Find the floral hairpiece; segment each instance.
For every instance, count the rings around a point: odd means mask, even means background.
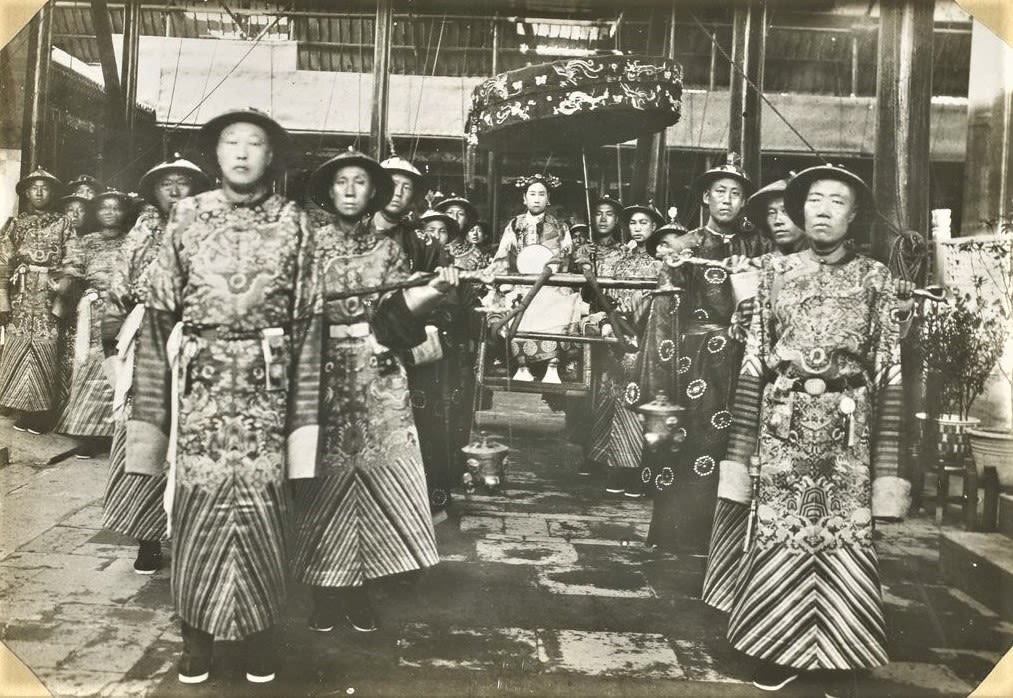
[[[535,183],[541,183],[551,190],[560,187],[562,182],[556,175],[537,173],[532,175],[522,177],[518,177],[515,181],[515,185],[518,189],[525,190]]]

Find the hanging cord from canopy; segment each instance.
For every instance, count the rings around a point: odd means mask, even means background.
[[[281,13],[276,15],[273,21],[265,27],[251,43],[250,47],[219,81],[215,85],[212,89],[204,93],[202,97],[182,118],[167,129],[167,133],[171,134],[180,128],[192,115],[196,113],[207,99],[211,97],[240,66],[272,28],[285,16]],[[161,148],[161,143],[145,149],[138,155],[107,179],[114,179],[131,168],[135,164],[147,158],[157,149]]]
[[[410,161],[414,161],[417,154],[421,138],[418,132],[418,125],[422,109],[422,100],[427,80],[423,79],[420,84],[415,116],[413,121],[412,130],[415,134],[415,141],[412,148]],[[432,68],[430,72],[430,78],[434,77],[438,63],[446,21],[446,13],[444,13],[441,19],[440,27]],[[426,62],[428,62],[432,36],[432,29],[430,29],[429,37],[430,43],[427,47]]]
[[[831,162],[828,158],[811,143],[769,99],[765,94],[733,60],[724,48],[717,42],[715,37],[711,36],[703,24],[692,10],[686,9],[699,29],[708,35],[715,47],[733,70],[744,79],[751,88],[755,90],[759,97],[808,149],[823,162]],[[888,219],[876,208],[875,217],[884,223],[888,230],[898,235],[903,235],[898,226]]]

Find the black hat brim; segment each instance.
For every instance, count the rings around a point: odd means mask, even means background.
[[[784,197],[788,180],[782,178],[763,187],[750,196],[743,208],[743,215],[747,218],[756,226],[761,229],[766,229],[766,206],[771,200]]]
[[[623,209],[621,213],[621,217],[624,223],[628,224],[630,220],[635,213],[645,213],[655,222],[656,228],[660,227],[665,223],[664,219],[658,211],[649,207],[640,205],[633,205]]]
[[[695,186],[700,194],[708,190],[715,180],[728,178],[733,179],[741,183],[747,196],[751,195],[755,187],[751,180],[738,173],[720,170],[708,170],[699,176],[695,182]]]
[[[824,165],[806,169],[796,175],[788,184],[784,193],[785,210],[796,226],[805,230],[804,203],[813,182],[827,179],[839,181],[851,186],[856,193],[858,211],[852,226],[859,224],[867,224],[875,214],[876,210],[874,197],[870,188],[858,175],[842,168],[830,165]]]
[[[54,194],[58,197],[64,188],[63,184],[59,179],[48,173],[44,174],[32,173],[19,181],[15,187],[16,192],[19,196],[24,195],[26,189],[29,183],[35,180],[42,180],[48,182],[54,189]]]
[[[663,225],[652,232],[652,233],[645,242],[645,249],[650,257],[654,257],[661,240],[664,236],[670,234],[683,235],[689,232],[682,228],[678,228],[671,225]]]
[[[352,154],[342,153],[321,164],[310,176],[307,187],[310,198],[321,207],[332,213],[337,213],[330,193],[335,174],[343,167],[354,166],[360,167],[368,172],[374,187],[374,195],[367,204],[365,213],[372,213],[384,207],[390,200],[393,193],[393,181],[389,171],[385,169],[375,160],[362,154]]]
[[[476,221],[478,218],[478,212],[474,205],[466,199],[459,197],[455,197],[443,200],[434,205],[434,209],[442,213],[446,213],[446,209],[450,206],[455,205],[462,207],[467,211],[469,221]]]
[[[443,222],[447,225],[449,235],[452,240],[464,233],[459,228],[457,220],[446,213],[437,211],[435,216],[431,214],[420,217],[419,221],[422,227],[427,223],[434,220],[439,220]]]
[[[191,195],[198,194],[210,188],[211,182],[209,177],[199,169],[162,163],[148,170],[141,178],[138,184],[138,193],[148,202],[154,204],[154,187],[159,178],[168,173],[174,173],[187,174],[193,178],[193,184]]]

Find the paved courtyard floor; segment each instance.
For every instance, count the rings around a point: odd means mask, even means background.
[[[132,572],[133,543],[100,528],[106,459],[47,461],[75,444],[57,436],[34,437],[12,431],[9,420],[0,419],[0,448],[9,443],[11,462],[0,469],[0,640],[32,670],[53,695],[152,696],[524,695],[623,696],[762,696],[749,682],[754,663],[730,648],[725,639],[726,617],[698,600],[705,559],[653,553],[643,545],[650,516],[650,502],[604,498],[600,479],[574,476],[580,452],[559,434],[559,421],[531,416],[506,422],[491,416],[487,427],[512,447],[508,489],[500,496],[457,497],[448,517],[436,526],[442,562],[413,582],[389,580],[373,588],[382,628],[371,635],[340,627],[328,635],[307,630],[308,597],[305,589],[294,585],[282,633],[281,670],[275,683],[254,687],[243,680],[240,647],[231,643],[217,643],[213,679],[197,688],[179,684],[173,667],[181,643],[171,604],[167,571],[146,578]],[[878,531],[892,664],[859,678],[861,696],[966,696],[1013,644],[1013,626],[939,579],[936,525],[923,515]],[[786,696],[822,695],[818,687],[799,680],[780,693]]]

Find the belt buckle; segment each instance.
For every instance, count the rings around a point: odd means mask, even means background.
[[[803,384],[803,388],[806,393],[813,396],[817,396],[823,394],[827,389],[827,385],[824,379],[813,377],[805,380]]]

